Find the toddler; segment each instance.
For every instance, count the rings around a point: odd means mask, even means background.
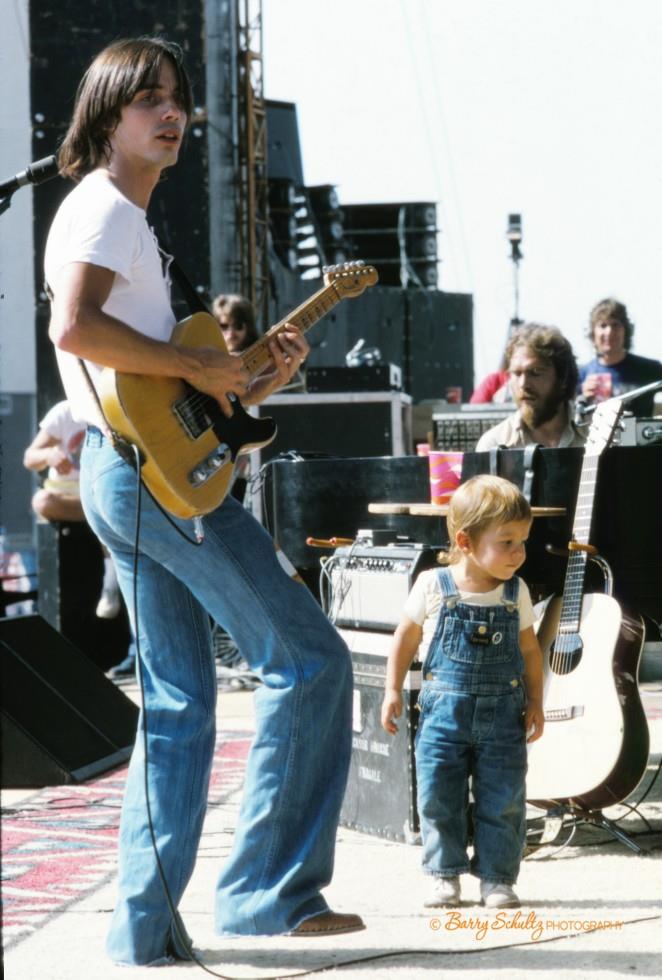
[[[460,874],[470,872],[480,878],[481,904],[489,908],[511,908],[521,904],[513,888],[517,878],[525,838],[525,800],[526,744],[541,737],[544,723],[542,704],[542,654],[533,628],[534,616],[527,585],[515,574],[525,560],[525,544],[531,527],[531,511],[527,500],[511,482],[495,476],[479,475],[462,484],[452,496],[446,523],[451,547],[447,567],[421,572],[411,590],[389,654],[381,721],[386,731],[394,735],[402,709],[402,685],[420,644],[423,661],[419,724],[416,739],[416,768],[425,873],[434,878],[425,907],[454,907],[460,904]],[[473,795],[473,854],[470,862],[467,855],[469,776]]]

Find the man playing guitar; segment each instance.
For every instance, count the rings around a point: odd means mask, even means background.
[[[280,569],[271,538],[231,495],[202,519],[203,540],[196,548],[189,521],[171,518],[144,492],[135,578],[134,551],[137,517],[135,468],[112,447],[78,359],[82,359],[94,384],[104,366],[125,373],[180,379],[217,400],[225,415],[232,415],[232,397],[255,403],[291,379],[309,349],[297,327],[285,329],[269,346],[272,366],[249,386],[241,359],[214,348],[186,348],[169,342],[175,320],[170,303],[167,263],[146,221],[145,209],[163,170],[175,164],[191,118],[193,101],[179,49],[161,39],[141,39],[116,41],[97,56],[81,81],[72,120],[59,154],[60,172],[78,182],[55,215],[46,247],[45,272],[53,296],[50,334],[74,416],[89,424],[81,461],[81,497],[88,522],[113,554],[126,603],[133,616],[135,589],[144,705],[127,781],[121,821],[119,893],[108,940],[109,955],[118,964],[149,964],[193,956],[176,909],[194,866],[205,810],[214,743],[216,678],[208,624],[210,615],[228,631],[263,682],[256,696],[256,734],[247,767],[243,802],[232,851],[222,871],[216,892],[216,928],[225,934],[330,934],[363,928],[360,917],[331,912],[319,890],[331,879],[336,830],[350,756],[351,722],[351,661],[347,650],[309,592]],[[148,800],[159,862],[152,845],[144,788],[144,765],[148,775]],[[160,863],[173,903],[169,906],[159,871]]]

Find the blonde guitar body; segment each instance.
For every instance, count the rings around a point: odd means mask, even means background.
[[[238,456],[271,443],[276,434],[276,426],[272,419],[251,417],[235,398],[232,417],[225,416],[214,398],[197,391],[181,379],[119,372],[106,368],[101,375],[99,394],[105,417],[112,429],[141,451],[141,479],[150,492],[163,507],[179,518],[190,518],[211,512],[222,502],[232,483]],[[353,262],[327,269],[324,278],[325,285],[240,355],[250,379],[257,377],[273,363],[268,345],[291,322],[305,332],[344,298],[357,296],[378,280],[375,269],[360,262]],[[227,351],[219,325],[211,314],[197,313],[177,324],[172,335],[172,344],[194,348],[214,347],[223,352]]]
[[[108,370],[102,372],[100,396],[105,416],[111,427],[140,449],[143,460],[140,476],[152,495],[175,516],[187,518],[208,513],[217,507],[227,494],[233,478],[235,461],[240,454],[268,444],[275,437],[276,429],[271,419],[252,419],[236,401],[234,418],[228,420],[214,401],[196,393],[181,379],[122,373]],[[176,325],[172,338],[173,343],[189,347],[215,347],[223,351],[227,350],[217,322],[210,314],[197,313]],[[198,484],[195,475],[207,463],[211,469]],[[195,426],[195,408],[201,409],[207,417]],[[226,431],[219,437],[219,428],[226,426]],[[186,402],[193,400],[193,410]]]

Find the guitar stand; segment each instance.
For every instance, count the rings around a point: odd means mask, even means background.
[[[616,823],[605,816],[601,810],[586,810],[571,806],[560,806],[548,811],[545,816],[545,823],[560,818],[560,822],[557,835],[563,825],[563,819],[567,814],[571,817],[575,826],[584,823],[591,824],[600,828],[638,854],[643,853],[643,849],[635,842],[633,838],[620,828]]]

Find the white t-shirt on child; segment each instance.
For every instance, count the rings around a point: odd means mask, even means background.
[[[438,568],[433,568],[421,572],[415,581],[404,606],[404,614],[422,627],[423,633],[417,659],[424,660],[436,626],[442,602],[442,596],[438,581]],[[518,609],[520,621],[520,632],[534,624],[535,617],[528,587],[520,577],[519,588]],[[493,590],[483,593],[471,593],[458,590],[461,601],[472,605],[488,606],[500,604],[503,596],[504,584],[502,583]]]
[[[102,310],[155,340],[169,341],[175,322],[170,299],[170,283],[155,236],[147,223],[145,212],[126,198],[102,171],[94,171],[83,179],[63,201],[54,218],[47,240],[45,255],[45,277],[55,296],[62,271],[71,263],[86,262],[115,272],[114,284]],[[91,398],[75,355],[57,349],[56,353],[61,375],[74,419],[94,424],[99,417],[90,407]],[[101,370],[100,365],[85,361],[95,386]]]

